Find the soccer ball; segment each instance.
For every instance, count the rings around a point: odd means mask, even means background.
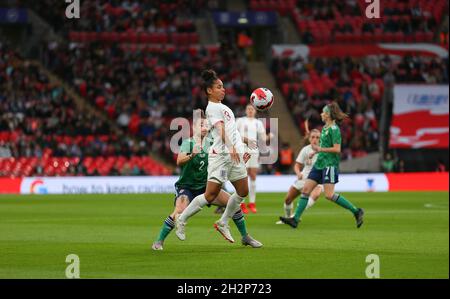
[[[264,111],[268,110],[272,106],[274,99],[272,92],[269,89],[265,88],[256,88],[252,93],[250,97],[250,101],[253,106],[259,111]]]

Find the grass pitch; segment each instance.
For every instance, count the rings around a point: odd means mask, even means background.
[[[344,193],[347,198],[366,210],[365,223],[360,229],[356,229],[353,216],[347,211],[321,197],[318,203],[303,215],[303,221],[296,230],[284,225],[275,225],[277,217],[283,214],[282,204],[283,194],[257,194],[259,213],[246,216],[249,233],[264,244],[264,248],[256,249],[228,243],[213,229],[213,223],[220,216],[213,213],[214,207],[205,209],[191,219],[186,229],[187,241],[180,242],[172,231],[165,243],[163,251],[154,252],[149,248],[157,235],[164,220],[173,208],[173,195],[164,194],[126,195],[76,195],[0,196],[0,278],[65,278],[66,256],[73,253],[79,256],[81,278],[366,278],[366,255],[377,254],[380,259],[380,278],[449,278],[449,196],[447,192],[416,193]],[[235,240],[240,240],[238,231],[230,221]]]

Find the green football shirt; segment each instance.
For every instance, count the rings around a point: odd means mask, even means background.
[[[208,153],[209,148],[212,142],[210,138],[204,138],[203,144],[201,152],[196,154],[191,160],[184,164],[181,168],[181,173],[179,178],[175,184],[176,188],[185,188],[194,190],[198,190],[202,189],[206,187],[207,179]],[[189,154],[192,153],[195,143],[194,138],[190,138],[184,140],[181,145],[180,152]]]
[[[333,125],[327,128],[323,127],[320,138],[320,147],[325,148],[330,148],[334,146],[334,144],[341,144],[341,135],[339,127],[337,125]],[[337,168],[339,167],[340,158],[340,154],[333,153],[319,152],[317,159],[314,165],[315,169],[322,169],[333,166]]]

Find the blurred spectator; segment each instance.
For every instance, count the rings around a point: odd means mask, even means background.
[[[374,33],[375,31],[375,25],[372,23],[364,23],[362,26],[362,32],[367,32]]]
[[[437,163],[435,171],[438,172],[446,172],[447,170],[447,168],[445,164],[442,159],[439,159],[437,162]]]
[[[116,166],[115,166],[113,167],[112,167],[108,175],[111,176],[119,176],[121,174],[119,170],[118,170]]]
[[[6,146],[5,142],[2,140],[0,140],[0,158],[8,158],[12,156],[12,154],[10,148]]]
[[[240,49],[241,49],[242,53],[243,56],[247,58],[247,60],[251,61],[252,59],[252,53],[253,41],[249,34],[248,34],[245,32],[240,32],[237,37],[237,44]]]
[[[383,172],[387,173],[392,172],[395,170],[395,161],[390,153],[388,153],[385,155],[385,159],[382,162],[382,168]]]
[[[132,169],[130,167],[129,163],[125,163],[125,164],[121,170],[120,173],[120,175],[125,176],[129,176],[133,174]]]
[[[131,171],[131,175],[135,176],[142,175],[143,175],[143,173],[140,168],[136,165],[134,165]]]
[[[397,167],[397,172],[401,173],[405,172],[405,164],[404,160],[399,160]]]
[[[280,154],[279,159],[280,170],[284,173],[290,173],[292,172],[293,156],[294,155],[291,146],[290,148],[290,144],[285,142],[280,150]]]

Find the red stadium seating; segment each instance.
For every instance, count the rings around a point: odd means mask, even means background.
[[[7,177],[11,176],[18,177],[36,175],[36,168],[39,164],[43,166],[43,173],[39,175],[50,176],[64,176],[69,175],[68,169],[71,165],[76,166],[81,162],[87,169],[87,174],[92,174],[97,170],[99,174],[105,176],[109,175],[113,167],[117,168],[120,172],[128,162],[130,168],[136,166],[148,175],[170,175],[171,171],[161,164],[155,161],[151,158],[147,156],[142,157],[134,156],[128,159],[122,156],[114,156],[105,158],[101,157],[86,157],[81,161],[79,157],[69,158],[71,157],[51,157],[44,159],[40,159],[36,157],[22,157],[18,159],[14,158],[0,158],[0,177]]]
[[[139,33],[131,31],[129,32],[103,32],[99,33],[93,32],[81,32],[71,31],[69,34],[69,39],[74,42],[82,42],[80,43],[98,41],[114,43],[116,42],[134,44],[138,43],[149,44],[166,44],[171,43],[178,46],[182,45],[199,44],[199,35],[194,32],[181,32],[183,33],[173,32],[170,36],[166,33]]]
[[[301,36],[304,32],[309,32],[314,36],[313,43],[318,44],[322,44],[331,42],[342,43],[367,43],[394,42],[398,43],[409,42],[433,42],[433,31],[438,29],[435,27],[429,28],[428,32],[416,32],[414,37],[409,34],[405,34],[401,31],[394,32],[384,31],[379,27],[375,28],[374,36],[362,32],[363,23],[369,23],[381,25],[385,25],[390,20],[397,22],[407,22],[411,24],[412,20],[411,9],[418,7],[425,12],[429,12],[431,16],[424,15],[420,17],[424,22],[430,18],[434,18],[437,25],[442,18],[443,12],[447,5],[445,0],[438,0],[433,2],[409,0],[405,3],[397,3],[393,1],[387,1],[383,2],[383,8],[395,8],[400,9],[400,14],[394,15],[390,15],[377,19],[367,19],[362,15],[367,4],[361,0],[358,3],[360,7],[360,15],[347,15],[334,7],[334,18],[323,20],[318,17],[319,10],[310,10],[304,6],[308,7],[315,2],[299,0],[295,1],[298,6],[289,10],[289,12]],[[258,10],[272,10],[277,8],[272,8],[272,2],[266,1],[252,0],[250,3],[250,8]],[[353,32],[340,32],[338,28],[342,28],[345,24],[349,26]],[[289,1],[281,1],[278,3],[286,3]],[[403,13],[404,8],[406,13]]]

